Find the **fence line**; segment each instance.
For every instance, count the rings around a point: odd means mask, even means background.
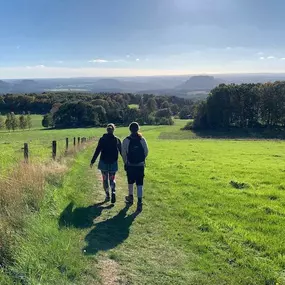
[[[73,140],[73,150],[77,148],[76,147],[84,146],[87,142],[90,142],[95,140],[95,137],[87,137],[89,138],[83,137],[77,137],[79,138],[74,137]],[[59,152],[58,151],[58,142],[62,141],[64,140],[53,140],[51,144],[52,151],[51,154],[52,159],[54,160],[56,159]],[[29,145],[28,143],[24,143],[24,147],[22,149],[24,152],[24,160],[27,164],[29,161],[29,156],[30,158],[29,149]],[[67,154],[69,150],[71,150],[69,142],[69,138],[65,138],[65,152],[63,153]],[[77,141],[77,146],[76,144]]]

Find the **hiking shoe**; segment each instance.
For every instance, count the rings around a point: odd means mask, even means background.
[[[112,193],[111,202],[112,204],[116,203],[116,194],[114,193]]]
[[[140,212],[141,212],[143,207],[143,203],[142,202],[138,202],[137,205],[137,210],[135,211]]]
[[[125,201],[127,204],[131,204],[132,206],[133,202],[133,199],[134,201],[133,195],[129,195],[125,197]]]

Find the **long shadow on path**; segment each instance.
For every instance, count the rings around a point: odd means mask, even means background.
[[[87,246],[83,250],[85,254],[90,255],[94,255],[101,250],[106,251],[110,249],[114,248],[123,242],[128,238],[129,234],[130,228],[135,219],[139,215],[136,212],[130,215],[126,216],[129,206],[124,207],[117,215],[105,221],[97,223],[94,229],[89,232],[85,239]]]
[[[74,208],[74,204],[72,201],[63,211],[60,216],[59,221],[59,226],[60,228],[67,227],[72,227],[84,229],[85,228],[89,228],[93,226],[94,224],[94,219],[95,219],[101,215],[103,210],[111,209],[114,205],[104,206],[105,202],[98,203],[94,205],[86,207],[84,207]]]

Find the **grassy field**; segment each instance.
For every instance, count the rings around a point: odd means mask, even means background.
[[[24,236],[17,236],[14,254],[15,262],[8,272],[0,274],[0,283],[5,285],[18,284],[152,284],[261,284],[270,285],[285,284],[285,184],[284,180],[285,168],[284,142],[275,140],[260,140],[256,141],[238,140],[201,139],[190,132],[180,131],[185,122],[176,120],[176,125],[169,127],[146,127],[142,130],[149,143],[150,155],[147,161],[144,211],[138,216],[134,213],[135,207],[129,209],[125,207],[123,200],[126,190],[125,173],[121,169],[118,175],[118,203],[113,207],[108,204],[97,204],[104,199],[97,171],[87,168],[95,145],[78,154],[71,168],[63,178],[49,181],[46,197],[39,213],[34,214],[28,219]],[[101,135],[103,129],[88,129],[86,130],[36,131],[12,134],[8,137],[1,137],[0,142],[7,141],[5,148],[12,147],[16,138],[22,142],[28,139],[49,140],[53,138],[63,138],[67,135]],[[128,132],[126,128],[119,128],[116,133],[121,137],[126,136]]]
[[[0,143],[1,147],[0,158],[0,172],[3,173],[17,162],[23,160],[23,146],[25,142],[29,144],[30,157],[31,161],[36,162],[46,160],[51,158],[51,146],[53,140],[57,140],[58,152],[59,155],[65,153],[65,138],[69,138],[70,142],[70,145],[73,145],[73,137],[93,137],[98,131],[91,128],[89,129],[79,129],[57,130],[47,130],[42,127],[41,123],[42,119],[42,115],[32,115],[32,129],[23,131],[19,130],[8,132],[10,131],[0,131]]]

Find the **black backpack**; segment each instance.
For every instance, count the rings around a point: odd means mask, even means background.
[[[144,148],[143,147],[141,143],[141,137],[128,137],[129,141],[129,146],[127,156],[128,162],[132,164],[138,164],[144,162],[146,157],[145,156]]]

